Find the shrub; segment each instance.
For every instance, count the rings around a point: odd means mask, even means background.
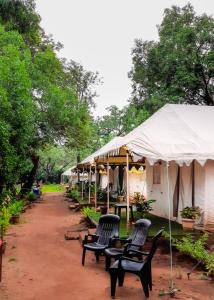
[[[15,201],[11,203],[8,207],[9,211],[12,216],[19,215],[22,211],[24,206],[23,201],[19,200],[21,201]]]
[[[210,253],[205,249],[205,243],[208,238],[208,234],[203,234],[200,238],[195,241],[194,241],[192,235],[188,234],[185,236],[180,240],[175,243],[177,249],[182,253],[188,254],[189,255],[198,261],[201,261],[205,266],[208,271],[208,274],[214,274],[214,252]]]
[[[37,199],[35,193],[31,191],[28,195],[27,198],[30,202],[32,202],[36,200]]]
[[[0,211],[0,234],[2,239],[3,237],[3,236],[7,230],[10,224],[11,213],[10,212],[8,208],[4,207],[2,207]]]
[[[76,189],[72,189],[74,190],[71,190],[69,195],[71,199],[72,198],[73,200],[77,200],[77,202],[80,198],[80,192]]]
[[[198,207],[186,207],[179,213],[181,213],[181,217],[184,218],[191,219],[195,219],[201,215],[201,209]]]

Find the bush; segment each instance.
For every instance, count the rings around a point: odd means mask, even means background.
[[[80,198],[80,192],[76,189],[74,189],[70,191],[69,197],[74,200],[77,200],[77,202]]]
[[[188,254],[189,255],[198,261],[201,261],[205,266],[208,271],[208,274],[214,274],[214,252],[210,253],[205,249],[205,243],[208,238],[208,234],[203,234],[200,238],[195,241],[194,241],[192,235],[188,234],[185,236],[180,240],[175,243],[177,249],[182,253]]]
[[[27,198],[30,202],[32,202],[36,200],[37,198],[34,192],[31,191],[28,195]]]
[[[7,230],[10,224],[11,213],[10,212],[8,208],[4,207],[2,207],[0,211],[0,234],[2,239],[3,237],[3,236]]]
[[[24,206],[23,201],[19,200],[21,201],[15,201],[11,203],[8,207],[10,214],[13,216],[19,215],[22,211]]]
[[[179,213],[181,213],[181,217],[184,218],[191,219],[195,219],[201,215],[201,209],[198,207],[186,207]]]

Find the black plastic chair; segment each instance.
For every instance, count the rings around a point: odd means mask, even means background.
[[[138,261],[131,258],[122,256],[109,268],[109,270],[111,281],[111,296],[114,300],[115,297],[117,279],[118,280],[119,286],[123,286],[124,278],[126,272],[133,273],[139,277],[146,297],[149,297],[149,289],[152,290],[152,277],[151,262],[154,255],[158,246],[158,240],[161,236],[164,229],[161,229],[152,240],[152,244],[151,248],[149,252],[143,252],[136,250],[130,250],[137,253],[145,257],[142,261]]]
[[[140,255],[136,253],[131,251],[132,250],[141,250],[146,241],[147,235],[148,235],[148,231],[151,225],[151,221],[147,219],[139,219],[135,224],[134,230],[133,231],[130,236],[126,240],[122,239],[118,239],[120,238],[114,240],[114,243],[118,240],[123,243],[125,243],[125,247],[123,248],[106,248],[104,251],[106,258],[106,271],[108,270],[111,264],[111,260],[112,258],[116,260],[120,258],[122,256],[137,257],[141,258],[141,256]]]
[[[119,235],[119,224],[120,220],[119,216],[111,214],[107,214],[100,217],[97,229],[95,235],[91,235],[91,234],[85,236],[83,243],[82,265],[84,265],[85,259],[86,250],[87,250],[95,252],[96,259],[97,263],[99,260],[99,256],[104,252],[105,248],[111,246],[111,242],[114,237],[118,237]],[[89,237],[91,238],[89,241]]]

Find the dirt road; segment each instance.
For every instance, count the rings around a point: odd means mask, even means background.
[[[64,199],[62,193],[50,193],[45,195],[43,203],[39,203],[22,215],[21,224],[11,226],[6,239],[8,244],[4,258],[3,280],[0,286],[0,300],[81,300],[85,299],[90,300],[105,300],[110,299],[109,276],[104,270],[104,262],[96,263],[92,254],[87,252],[85,268],[81,266],[81,256],[82,250],[78,240],[69,241],[64,240],[64,233],[79,223],[80,217],[80,213],[73,213],[67,209],[68,204]],[[184,279],[178,280],[178,287],[182,290],[177,295],[177,299],[214,299],[214,285],[198,279],[197,275],[193,275],[191,282],[183,278],[186,270],[180,269],[179,276]],[[151,294],[151,299],[160,299],[157,294],[161,288],[167,289],[168,285],[168,257],[158,255],[154,261],[154,288]],[[125,282],[125,287],[117,289],[117,299],[131,300],[138,300],[143,299],[143,295],[139,280],[133,276],[128,276]],[[166,295],[163,299],[169,299]]]

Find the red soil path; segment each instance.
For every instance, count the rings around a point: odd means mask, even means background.
[[[68,204],[64,199],[61,193],[49,193],[44,196],[44,202],[36,204],[33,208],[28,210],[22,216],[21,225],[12,225],[6,237],[7,243],[7,248],[3,258],[3,280],[0,284],[0,300],[81,300],[85,299],[90,300],[107,300],[111,299],[109,286],[110,282],[108,273],[104,271],[104,260],[97,265],[92,254],[87,252],[85,267],[81,267],[81,254],[82,250],[78,240],[69,241],[64,240],[64,233],[69,229],[76,228],[81,216],[80,213],[73,213],[67,209]],[[186,278],[186,269],[183,265],[181,268],[174,267],[174,273],[176,286],[182,291],[176,293],[176,299],[200,299],[207,300],[214,299],[214,284],[203,280],[199,279],[199,273],[195,272],[189,281]],[[158,294],[161,288],[167,289],[168,285],[169,269],[168,265],[169,259],[167,255],[157,254],[154,259],[153,267],[154,287],[150,297],[152,300],[161,299]],[[137,300],[144,299],[140,283],[135,276],[129,275],[125,280],[125,286],[117,289],[116,299],[126,300],[130,299]],[[168,296],[163,296],[162,299],[169,299]]]

